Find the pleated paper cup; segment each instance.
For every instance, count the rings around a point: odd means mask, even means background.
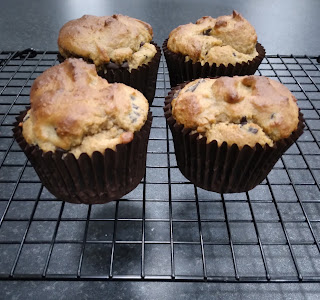
[[[133,140],[127,144],[120,144],[116,146],[116,150],[106,149],[104,153],[96,151],[90,156],[83,152],[78,159],[71,153],[66,153],[58,150],[54,152],[44,152],[37,146],[29,145],[24,138],[22,132],[22,127],[18,125],[23,119],[28,110],[21,112],[14,126],[14,136],[21,149],[25,153],[35,170],[44,186],[55,196],[59,199],[67,202],[76,203],[95,204],[104,203],[118,199],[131,191],[139,184],[145,173],[147,147],[152,121],[152,116],[150,112],[146,122],[139,132],[135,132]]]
[[[256,48],[258,55],[254,59],[247,62],[239,63],[234,64],[236,65],[228,64],[229,66],[212,64],[211,67],[208,62],[202,66],[200,62],[194,63],[190,60],[186,62],[184,55],[175,53],[169,50],[167,46],[168,39],[163,42],[163,50],[165,57],[169,73],[171,88],[186,81],[191,81],[195,79],[200,78],[223,76],[230,76],[228,77],[236,76],[253,75],[256,71],[265,56],[265,50],[263,46],[259,43],[257,43]]]
[[[299,137],[303,133],[304,123],[303,115],[299,112],[299,121],[297,129],[288,137],[275,142],[273,146],[257,144],[253,147],[246,145],[240,149],[236,144],[228,146],[226,142],[219,146],[216,140],[207,143],[206,137],[202,137],[197,133],[193,134],[191,129],[186,128],[182,125],[177,123],[172,114],[172,108],[171,103],[176,92],[183,88],[188,83],[184,83],[172,89],[166,98],[164,110],[166,119],[172,133],[176,158],[178,167],[183,175],[191,182],[197,186],[207,190],[222,193],[235,193],[246,192],[252,189],[263,181],[276,163],[285,152]]]

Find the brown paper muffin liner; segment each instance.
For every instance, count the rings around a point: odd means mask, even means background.
[[[235,144],[229,147],[225,141],[220,147],[215,140],[207,144],[207,137],[201,137],[198,133],[192,134],[191,130],[176,122],[172,115],[172,109],[171,102],[176,91],[183,88],[187,83],[184,83],[171,90],[165,100],[165,105],[164,110],[166,119],[172,133],[177,164],[182,174],[190,181],[197,186],[207,190],[222,193],[236,193],[249,191],[262,182],[282,155],[299,137],[303,133],[304,123],[303,115],[299,112],[299,121],[297,129],[288,137],[275,142],[274,146],[256,144],[253,148],[247,145],[241,149]]]
[[[22,133],[22,129],[19,125],[28,110],[25,110],[18,116],[13,129],[15,139],[28,158],[35,170],[44,186],[55,196],[59,199],[67,202],[76,203],[95,204],[104,203],[118,199],[131,191],[139,184],[145,173],[147,147],[152,121],[152,115],[150,111],[146,122],[139,132],[135,132],[133,140],[127,144],[120,144],[116,146],[116,151],[107,148],[103,154],[96,151],[90,156],[83,152],[77,160],[72,153],[65,154],[61,151],[49,152],[44,152],[37,146],[29,145],[24,138]]]
[[[200,62],[194,63],[193,64],[191,60],[187,62],[185,60],[185,56],[181,54],[174,53],[167,48],[168,39],[166,39],[163,44],[163,51],[165,56],[168,69],[171,87],[175,87],[177,85],[186,81],[191,81],[198,78],[214,77],[219,76],[227,76],[231,77],[236,75],[240,76],[247,75],[253,75],[256,71],[265,56],[265,50],[263,46],[259,43],[257,43],[256,48],[258,55],[253,60],[246,62],[241,63],[236,63],[236,65],[228,64],[229,66],[212,64],[211,67],[208,62],[202,66]]]
[[[155,95],[157,76],[161,54],[161,50],[159,46],[153,42],[149,42],[156,47],[157,52],[151,61],[147,64],[141,65],[136,69],[132,69],[130,73],[128,69],[121,68],[117,69],[108,69],[103,65],[101,70],[97,71],[98,75],[106,79],[110,84],[115,82],[119,83],[123,83],[136,89],[143,93],[151,106]],[[60,63],[66,59],[59,54],[58,55],[58,59]]]

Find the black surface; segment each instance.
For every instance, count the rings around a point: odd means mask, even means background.
[[[226,0],[222,1],[216,0],[139,0],[135,1],[127,0],[110,1],[102,0],[87,1],[83,0],[58,0],[54,1],[46,0],[35,0],[31,1],[17,0],[2,0],[0,12],[0,50],[22,49],[32,47],[42,50],[54,50],[58,48],[56,43],[59,30],[63,24],[72,19],[80,17],[84,14],[103,15],[111,15],[115,13],[127,14],[150,23],[154,31],[154,39],[160,46],[167,37],[170,31],[179,25],[195,21],[206,14],[214,17],[231,13],[233,9],[237,10],[255,26],[259,42],[265,47],[267,54],[281,53],[286,54],[300,54],[319,55],[320,43],[319,25],[320,1],[316,0],[269,0],[254,0],[240,1]]]
[[[240,284],[192,283],[185,283],[175,282],[171,283],[155,282],[65,282],[42,282],[16,281],[14,282],[0,282],[0,286],[1,292],[4,299],[98,299],[148,300],[163,299],[169,300],[188,299],[207,300],[205,299],[224,300],[228,299],[265,300],[291,299],[298,300],[319,300],[319,289],[318,285],[312,284]]]

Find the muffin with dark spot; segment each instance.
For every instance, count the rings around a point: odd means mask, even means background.
[[[243,192],[252,189],[264,179],[284,152],[296,141],[303,131],[303,118],[296,103],[296,99],[286,87],[278,82],[265,77],[252,75],[241,77],[222,77],[214,79],[199,79],[189,83],[180,85],[173,89],[166,98],[165,107],[165,116],[172,132],[178,166],[183,175],[196,185],[205,189],[221,193]]]
[[[161,53],[160,48],[152,41],[153,33],[152,28],[148,23],[126,16],[120,15],[106,16],[100,17],[88,15],[82,17],[68,22],[60,29],[58,40],[58,44],[60,55],[60,62],[69,57],[82,58],[96,66],[98,74],[109,81],[110,83],[119,82],[132,86],[142,92],[151,104],[154,97],[156,84],[157,74]]]
[[[58,198],[67,202],[92,204],[106,202],[120,198],[138,185],[145,173],[146,153],[151,123],[151,117],[148,102],[142,93],[121,83],[110,84],[104,79],[98,76],[94,65],[88,64],[81,59],[67,59],[61,64],[48,69],[35,80],[30,93],[31,108],[21,113],[14,129],[14,135],[18,143],[27,156],[45,187]]]
[[[195,24],[191,23],[179,26],[170,33],[169,38],[163,43],[163,48],[169,70],[170,82],[172,87],[180,83],[202,77],[245,75],[249,75],[254,74],[265,55],[265,50],[257,41],[257,36],[255,30],[251,24],[237,12],[233,10],[233,14],[229,16],[221,16],[216,19],[207,16],[199,19]]]

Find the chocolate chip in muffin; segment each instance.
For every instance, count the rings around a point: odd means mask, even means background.
[[[136,97],[134,95],[130,95],[131,100],[134,101],[136,100]]]
[[[272,120],[274,118],[275,114],[276,113],[272,113],[270,117]]]
[[[130,113],[130,118],[132,122],[132,123],[136,123],[138,118],[140,117],[140,114],[137,110],[138,108],[134,103],[133,106],[135,109],[134,111]]]
[[[258,129],[251,127],[249,127],[248,131],[254,134],[257,134],[258,133]]]
[[[108,27],[112,22],[112,20],[105,20],[104,25],[104,27]]]
[[[132,123],[136,123],[137,119],[138,118],[136,118],[131,115],[130,114],[130,118],[132,122]]]
[[[211,31],[213,30],[210,28],[208,29],[203,31],[203,35],[209,36]]]
[[[233,51],[233,56],[236,57],[236,55]]]
[[[243,125],[247,124],[247,120],[246,116],[243,116],[240,121],[240,124]]]
[[[141,48],[145,43],[146,42],[141,42],[140,45]]]
[[[135,104],[132,104],[133,109],[137,110],[138,109],[140,108]]]

